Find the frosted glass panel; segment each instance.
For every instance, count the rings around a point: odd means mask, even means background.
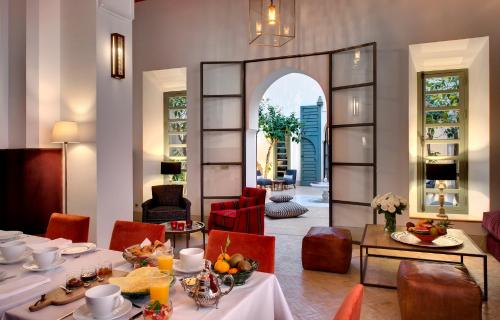
[[[333,162],[344,162],[367,163],[373,162],[373,127],[352,127],[348,128],[338,128],[333,131]]]
[[[358,88],[335,91],[333,93],[333,115],[332,124],[344,124],[367,123],[373,122],[373,87],[362,87]]]
[[[225,165],[223,166],[215,165],[213,166],[204,166],[204,196],[236,196],[241,194],[242,181],[241,176],[241,166],[237,165],[230,165],[232,166]]]
[[[241,99],[237,98],[209,98],[204,100],[204,106],[203,117],[204,121],[203,126],[206,129],[233,128],[242,128],[242,108],[243,110]]]
[[[241,64],[205,64],[203,70],[204,74],[203,85],[205,95],[238,94],[241,94]]]
[[[241,154],[242,152],[241,146],[242,144],[241,139],[241,132],[204,132],[204,157],[203,162],[242,162]]]
[[[373,71],[373,53],[372,46],[362,48],[333,54],[333,87],[334,87],[364,83],[373,81],[372,73]]]
[[[333,170],[333,199],[346,201],[365,202],[370,203],[373,197],[373,187],[372,189],[373,181],[373,167],[340,166],[335,166]],[[333,205],[337,207],[337,204]]]
[[[373,210],[369,207],[358,206],[342,204],[334,204],[333,209],[333,222],[334,226],[345,227],[358,227],[373,223]]]

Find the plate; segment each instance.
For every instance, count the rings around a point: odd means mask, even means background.
[[[5,241],[13,239],[23,234],[23,232],[19,231],[2,231],[4,230],[0,231],[0,241]]]
[[[0,264],[14,264],[22,261],[29,257],[32,253],[32,250],[28,249],[26,249],[24,253],[19,257],[17,259],[11,260],[5,260],[5,258],[4,257],[0,255]]]
[[[396,241],[406,244],[416,246],[434,248],[448,248],[455,247],[459,246],[463,244],[462,240],[452,236],[448,235],[444,235],[439,237],[435,239],[430,243],[423,242],[408,231],[400,231],[398,232],[394,232],[391,234],[391,238]]]
[[[59,258],[55,263],[50,266],[44,268],[40,268],[33,260],[31,260],[25,263],[22,267],[27,270],[29,271],[40,272],[51,270],[56,268],[62,265],[66,260],[63,258]]]
[[[203,260],[203,262],[198,268],[188,269],[184,268],[182,265],[181,261],[178,259],[174,259],[173,267],[174,271],[182,273],[197,273],[203,270],[205,265],[205,261],[207,260]]]
[[[119,307],[114,310],[109,318],[105,318],[110,320],[119,318],[124,316],[128,314],[132,308],[132,304],[129,300],[125,299],[124,300],[124,301]],[[83,303],[83,305],[76,309],[73,313],[73,317],[77,320],[92,320],[97,319],[92,316],[92,315],[87,305]]]
[[[61,254],[64,255],[78,255],[93,251],[96,249],[96,245],[93,243],[73,243],[61,250]]]

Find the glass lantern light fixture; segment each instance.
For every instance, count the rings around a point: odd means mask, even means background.
[[[249,0],[249,43],[254,45],[280,47],[291,40],[295,38],[295,0]]]
[[[352,99],[352,115],[356,117],[359,116],[360,112],[360,102],[359,97],[353,96]]]
[[[111,77],[118,79],[125,79],[125,38],[123,35],[116,33],[112,33],[111,36]]]

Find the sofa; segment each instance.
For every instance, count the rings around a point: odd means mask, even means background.
[[[153,223],[159,224],[170,221],[183,220],[190,220],[190,214],[191,202],[187,199],[183,197],[183,185],[158,185],[152,187],[152,198],[142,204],[143,213],[142,222]]]
[[[484,229],[488,232],[486,240],[487,251],[493,255],[500,262],[500,210],[495,212],[484,212],[483,217],[482,225]]]

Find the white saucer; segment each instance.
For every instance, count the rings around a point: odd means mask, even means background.
[[[109,318],[106,318],[109,320],[116,319],[124,316],[128,314],[132,308],[132,304],[129,300],[125,299],[124,298],[124,302],[117,308],[113,311]],[[83,305],[76,309],[73,313],[73,317],[77,320],[92,320],[97,319],[92,316],[92,315],[86,304],[83,304]]]
[[[67,247],[61,250],[61,254],[64,255],[78,255],[93,251],[96,249],[96,244],[92,243],[72,243]]]
[[[5,258],[4,257],[0,255],[0,264],[15,264],[25,260],[27,258],[32,254],[32,250],[28,249],[26,249],[24,253],[19,257],[17,259],[11,260],[5,260]]]
[[[0,231],[0,241],[4,242],[5,241],[11,240],[18,237],[24,233],[20,231]]]
[[[203,262],[199,267],[191,269],[188,269],[184,268],[180,260],[178,259],[174,259],[173,267],[174,271],[182,273],[197,273],[203,270],[204,269],[205,261],[204,259]]]
[[[40,272],[51,270],[56,268],[62,265],[66,260],[63,258],[59,258],[55,263],[50,266],[44,268],[40,268],[32,259],[29,261],[23,264],[23,268],[29,271]]]

